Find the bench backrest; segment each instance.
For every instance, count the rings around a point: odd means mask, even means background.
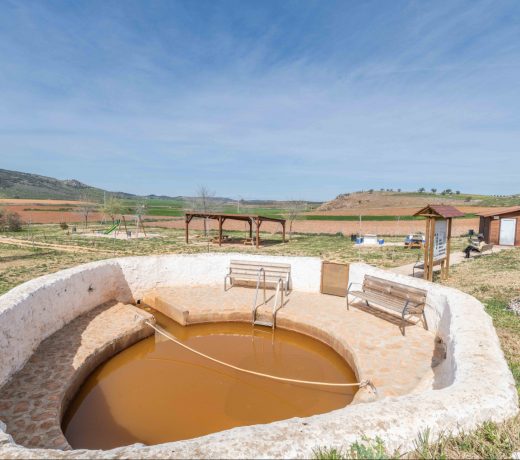
[[[289,264],[278,263],[258,261],[234,260],[230,260],[230,273],[240,276],[241,274],[246,275],[256,275],[261,267],[265,273],[266,279],[277,279],[281,278],[286,281],[289,280],[291,269],[291,265]]]
[[[365,275],[363,283],[363,291],[387,295],[400,299],[407,300],[414,304],[425,304],[427,295],[427,291],[377,277],[369,275]]]

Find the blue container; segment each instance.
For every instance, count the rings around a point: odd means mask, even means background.
[[[384,245],[384,239],[379,239],[378,241],[379,245]]]
[[[356,244],[362,244],[364,239],[363,237],[357,237],[356,240]]]

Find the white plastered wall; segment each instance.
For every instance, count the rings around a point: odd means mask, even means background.
[[[447,347],[446,360],[436,369],[435,388],[418,393],[352,405],[332,412],[303,419],[290,419],[269,424],[238,428],[195,439],[156,446],[132,446],[112,451],[89,453],[89,457],[107,458],[117,455],[128,457],[150,457],[165,456],[190,457],[197,451],[199,457],[308,457],[317,445],[340,446],[358,439],[363,433],[369,436],[382,436],[390,448],[409,447],[417,433],[428,428],[435,434],[447,429],[470,429],[487,419],[499,421],[516,414],[519,409],[514,381],[505,361],[493,326],[481,303],[472,297],[456,290],[378,269],[364,264],[351,264],[350,269],[350,282],[361,282],[366,273],[428,290],[427,318],[430,329],[442,338]],[[200,255],[171,255],[114,259],[87,264],[36,279],[19,286],[0,298],[0,385],[21,368],[41,341],[79,315],[106,301],[113,299],[125,302],[135,301],[150,289],[166,286],[221,284],[231,259],[238,258],[291,263],[293,290],[319,292],[321,261],[317,258],[271,257],[237,254],[205,254]],[[86,452],[30,451],[3,441],[0,429],[0,456],[12,456],[75,457]]]

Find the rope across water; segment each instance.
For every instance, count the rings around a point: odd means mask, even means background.
[[[288,378],[271,375],[242,368],[219,360],[194,349],[184,344],[178,340],[168,332],[162,328],[148,321],[144,322],[159,334],[187,350],[211,361],[235,370],[244,373],[283,382],[309,385],[333,387],[353,387],[357,386],[361,388],[368,386],[375,390],[375,388],[369,380],[364,380],[360,382],[352,383],[338,383],[328,382],[312,381]]]

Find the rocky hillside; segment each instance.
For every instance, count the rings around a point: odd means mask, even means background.
[[[57,199],[62,199],[77,200],[86,195],[93,199],[98,199],[103,196],[104,190],[84,184],[76,180],[61,180],[49,177],[33,174],[15,171],[0,169],[0,197],[5,198]],[[119,192],[111,193],[121,198],[130,198],[135,197],[135,195]]]

